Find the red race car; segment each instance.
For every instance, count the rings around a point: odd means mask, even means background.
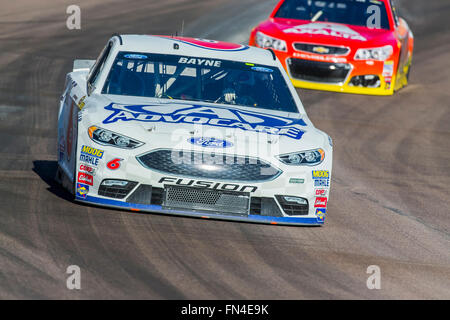
[[[413,34],[405,20],[397,16],[393,0],[281,0],[275,8],[270,17],[252,30],[249,43],[251,45],[273,50],[287,71],[295,87],[361,94],[390,95],[407,84],[412,61],[414,41]]]

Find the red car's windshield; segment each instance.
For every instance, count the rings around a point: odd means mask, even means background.
[[[282,18],[326,22],[331,22],[380,29],[390,29],[389,22],[384,2],[375,0],[285,0],[275,15],[276,18]]]

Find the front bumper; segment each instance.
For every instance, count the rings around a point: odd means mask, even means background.
[[[149,212],[205,218],[273,224],[294,225],[323,225],[326,217],[326,202],[316,206],[317,199],[328,196],[330,187],[332,154],[325,158],[324,162],[314,167],[289,166],[278,163],[280,173],[263,172],[271,176],[265,181],[240,181],[236,179],[225,180],[208,177],[190,177],[158,171],[146,167],[150,162],[142,163],[142,151],[127,152],[111,147],[104,147],[104,157],[90,169],[91,173],[86,173],[86,168],[93,165],[81,161],[77,163],[75,187],[75,199],[80,202],[135,211]],[[120,167],[111,169],[108,165],[110,159],[120,159]],[[303,199],[304,203],[288,203],[284,197]],[[320,178],[314,177],[312,172],[318,172],[327,175]],[[323,189],[324,195],[317,196],[318,189]],[[164,170],[173,170],[160,162]],[[80,149],[78,156],[80,160]],[[113,181],[116,185],[112,186]]]
[[[246,216],[241,216],[229,215],[218,213],[212,213],[177,210],[169,210],[165,209],[160,205],[146,205],[115,200],[97,196],[93,196],[87,195],[84,199],[77,196],[75,201],[113,208],[118,208],[128,210],[135,212],[144,212],[166,214],[170,215],[194,217],[198,218],[209,219],[227,220],[230,221],[259,223],[277,225],[287,225],[310,226],[319,226],[324,224],[324,220],[317,217],[279,217],[256,215],[250,214]]]
[[[343,56],[333,55],[324,55],[309,53],[290,49],[286,52],[274,51],[276,55],[287,72],[294,86],[300,88],[347,93],[384,96],[393,95],[395,90],[397,62],[393,60],[385,61],[377,61],[355,60],[349,57],[354,53],[350,52]],[[376,86],[367,86],[359,84],[355,85],[354,77],[375,76],[380,80]],[[296,61],[301,62],[306,64],[307,74],[298,74],[293,66]],[[335,71],[323,74],[323,65],[328,65]],[[304,70],[306,66],[302,65],[298,70]],[[255,42],[251,40],[250,44],[257,46]],[[337,69],[341,68],[345,69],[339,73]]]
[[[374,65],[369,65],[364,61],[352,61],[339,63],[317,61],[315,60],[300,59],[293,57],[286,57],[282,63],[295,87],[318,90],[369,95],[392,95],[394,92],[395,74],[387,75],[383,73],[385,62],[370,62]],[[312,65],[310,74],[296,74],[294,65],[296,61],[304,61]],[[319,69],[327,66],[334,69],[342,67],[342,73],[327,79]],[[377,83],[368,85],[358,84],[354,85],[355,79],[363,76],[372,76],[378,79]],[[389,69],[393,68],[393,62],[389,60]]]

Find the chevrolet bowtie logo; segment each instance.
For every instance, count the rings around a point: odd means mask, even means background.
[[[318,47],[314,47],[313,50],[314,52],[322,54],[326,54],[329,53],[329,49],[321,46],[316,46]]]

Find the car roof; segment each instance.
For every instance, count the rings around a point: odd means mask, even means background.
[[[213,59],[219,59],[243,62],[267,65],[274,66],[278,66],[273,54],[267,50],[250,46],[219,41],[195,38],[151,35],[117,35],[121,40],[117,50],[122,51],[180,55]]]

